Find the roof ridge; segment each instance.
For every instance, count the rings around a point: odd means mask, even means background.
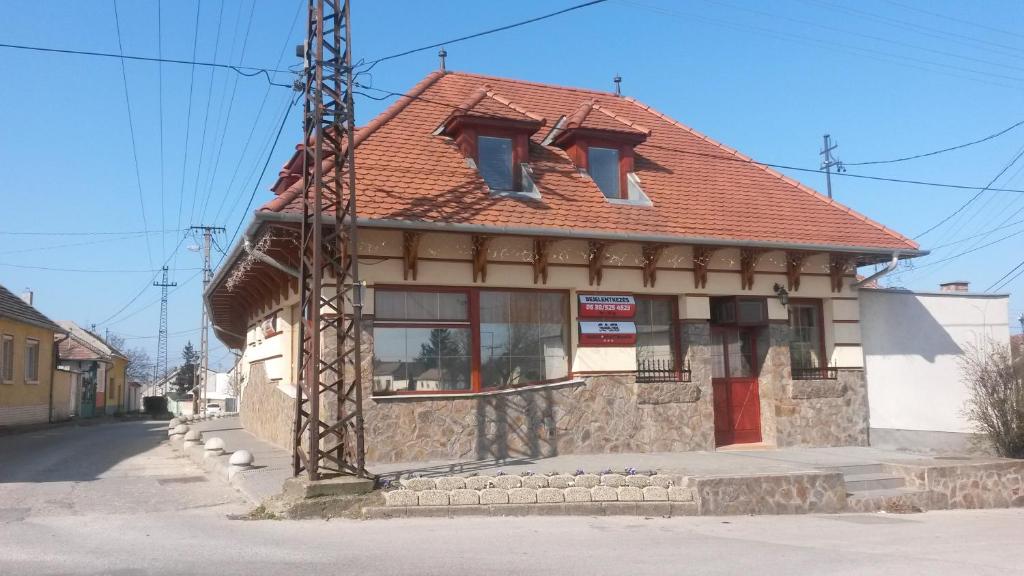
[[[819,192],[769,167],[759,163],[747,156],[662,113],[650,106],[640,102],[631,96],[625,96],[623,99],[656,116],[727,152],[755,166],[831,206],[835,207],[901,241],[908,243],[908,248],[919,249],[919,244],[914,241],[845,205],[837,202],[833,199],[827,198]]]
[[[497,76],[469,72],[455,71],[448,70],[447,74],[463,76],[474,77],[486,80],[495,80],[515,83],[547,88],[552,88],[577,92],[593,94],[599,94],[605,96],[611,96],[617,98],[625,98],[613,92],[555,84]]]
[[[509,99],[498,94],[493,89],[487,88],[486,96],[504,105],[521,114],[539,121],[545,121],[545,118],[529,111],[513,102]]]

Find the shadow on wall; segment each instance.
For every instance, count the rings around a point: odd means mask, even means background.
[[[862,336],[862,343],[865,356],[886,356],[899,355],[918,356],[934,364],[937,357],[945,355],[952,356],[962,354],[963,350],[951,336],[947,330],[921,302],[913,293],[901,294],[890,292],[880,292],[876,295],[865,289],[860,295]]]
[[[514,395],[499,395],[482,397],[477,400],[476,417],[476,458],[484,460],[501,460],[524,457],[533,458],[558,456],[558,436],[555,420],[555,399],[551,389]]]

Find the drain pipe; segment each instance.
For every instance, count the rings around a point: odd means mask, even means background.
[[[895,270],[898,264],[900,253],[898,251],[893,253],[892,258],[888,265],[883,269],[866,278],[855,282],[851,284],[851,288],[859,288],[879,279]]]
[[[247,236],[243,240],[243,245],[246,252],[258,260],[268,265],[293,277],[299,278],[300,274],[298,270],[277,261],[268,255],[255,249],[252,245],[251,241]]]

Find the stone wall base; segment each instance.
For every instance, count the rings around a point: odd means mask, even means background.
[[[0,426],[11,426],[31,424],[44,423],[48,421],[48,416],[49,408],[47,404],[39,405],[17,406],[0,406]]]

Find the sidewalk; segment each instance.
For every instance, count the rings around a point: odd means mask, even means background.
[[[292,476],[292,467],[291,454],[287,451],[258,439],[243,428],[238,416],[227,417],[188,423],[189,428],[202,432],[204,441],[217,437],[225,442],[225,456],[218,458],[216,465],[223,468],[226,476],[226,463],[232,452],[239,450],[247,450],[254,456],[254,466],[250,469],[240,471],[231,478],[230,482],[255,504],[260,504],[267,498],[281,493],[284,481]]]

